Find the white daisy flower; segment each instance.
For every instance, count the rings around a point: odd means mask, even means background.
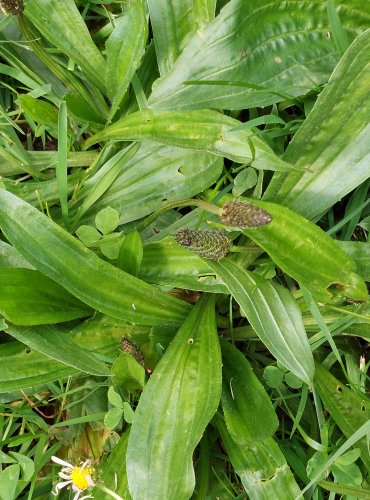
[[[90,461],[88,460],[84,462],[81,466],[75,466],[55,456],[51,456],[52,461],[64,467],[62,469],[58,474],[60,478],[65,480],[56,484],[55,489],[51,492],[55,497],[63,487],[71,486],[72,491],[75,493],[73,500],[83,500],[89,498],[94,498],[90,495],[79,496],[85,491],[95,486],[95,484],[92,478],[93,469],[90,465]]]

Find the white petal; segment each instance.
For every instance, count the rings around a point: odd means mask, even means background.
[[[64,472],[59,472],[58,475],[60,478],[68,480],[71,480],[71,473],[67,474],[63,473]]]
[[[90,464],[90,460],[86,460],[82,465],[80,471],[82,472],[86,466]]]
[[[95,484],[90,475],[85,475],[85,478],[88,484],[89,488],[94,487],[95,485]]]
[[[67,467],[69,469],[74,469],[74,466],[67,462],[61,459],[56,456],[52,456],[51,459],[54,462],[60,465]]]
[[[65,481],[63,482],[58,483],[55,485],[55,489],[56,493],[54,494],[55,493],[52,494],[57,495],[59,491],[60,490],[66,486],[70,484],[71,484],[72,481]]]

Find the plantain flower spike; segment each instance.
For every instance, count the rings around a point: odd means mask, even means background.
[[[223,224],[233,227],[246,228],[255,228],[266,225],[271,222],[272,218],[270,214],[259,207],[255,205],[241,201],[234,200],[226,203],[220,211],[220,218]]]
[[[123,352],[126,352],[130,354],[140,365],[144,366],[144,357],[143,353],[139,347],[134,343],[125,337],[122,337],[120,341],[120,347]]]
[[[19,15],[23,12],[24,8],[24,5],[23,0],[0,0],[0,8],[6,16],[7,15]]]
[[[214,260],[219,260],[227,255],[231,247],[232,242],[228,236],[222,231],[200,230],[183,229],[177,232],[176,237],[177,242],[183,247],[185,247],[192,251],[201,257]]]

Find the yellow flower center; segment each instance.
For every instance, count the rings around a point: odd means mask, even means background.
[[[89,488],[90,485],[87,478],[91,476],[92,472],[92,468],[90,467],[86,467],[82,469],[82,467],[75,467],[71,474],[71,479],[74,485],[81,490],[85,490]]]

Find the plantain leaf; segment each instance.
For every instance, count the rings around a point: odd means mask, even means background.
[[[233,440],[227,429],[225,424],[220,416],[217,415],[216,422],[234,470],[239,476],[248,496],[252,500],[268,500],[273,498],[280,499],[302,499],[299,488],[280,448],[272,438],[268,438],[262,441],[257,441],[247,444],[242,444]]]
[[[348,438],[358,430],[363,425],[370,420],[370,403],[365,394],[361,395],[351,390],[334,377],[321,363],[316,363],[316,368],[314,382],[319,395],[326,409],[346,437]],[[365,437],[356,442],[355,446],[361,450],[361,458],[367,468],[370,469],[370,459],[367,442]]]
[[[110,371],[103,362],[98,360],[93,354],[74,343],[66,332],[58,329],[53,326],[48,326],[38,327],[37,330],[30,328],[18,327],[11,325],[6,328],[6,332],[16,339],[43,354],[64,364],[93,375],[102,376],[110,376]]]
[[[37,271],[27,269],[15,268],[11,269],[7,268],[0,268],[0,313],[8,320],[17,325],[40,325],[50,323],[58,323],[87,316],[92,315],[93,311],[88,307],[77,299],[61,286]]]
[[[151,107],[166,109],[192,109],[211,108],[238,109],[267,106],[294,96],[306,94],[310,90],[327,81],[338,60],[337,49],[331,36],[325,1],[299,0],[284,2],[277,0],[230,0],[214,21],[195,33],[169,72],[155,83],[149,102]],[[339,1],[341,8],[341,18],[351,40],[369,26],[370,5],[354,0]]]
[[[333,296],[327,288],[333,284],[341,289],[344,295],[354,300],[366,301],[368,296],[366,286],[360,277],[355,272],[356,266],[353,260],[338,246],[336,242],[319,227],[286,207],[273,203],[249,199],[248,201],[268,212],[272,218],[271,223],[252,229],[246,229],[242,231],[267,252],[275,263],[284,271],[310,290],[319,300],[326,302]]]
[[[148,140],[183,148],[200,150],[226,157],[241,163],[250,163],[254,168],[261,169],[283,171],[290,171],[295,168],[282,161],[263,140],[259,138],[250,130],[234,130],[241,122],[215,111],[209,110],[183,112],[179,111],[162,111],[146,109],[132,114],[119,120],[85,141],[84,149],[104,140],[113,139],[122,141],[133,140],[143,141]]]
[[[170,0],[147,0],[149,10],[150,20],[153,30],[155,47],[159,69],[162,75],[166,74],[170,69],[180,54],[187,42],[189,35],[194,31],[193,16],[192,7],[193,9],[193,0],[185,0],[181,2],[173,2]]]
[[[368,63],[370,55],[370,30],[367,30],[354,41],[337,66],[329,82],[319,97],[312,111],[289,145],[284,155],[285,160],[298,166],[308,168],[310,172],[275,176],[264,198],[282,203],[308,218],[313,219],[325,211],[368,178],[370,174],[370,122],[367,110],[370,100],[370,89],[368,84],[370,77],[370,69]],[[356,113],[348,113],[348,110],[356,110]],[[366,4],[367,9],[370,4]]]
[[[191,497],[195,482],[192,460],[193,451],[218,406],[221,393],[221,358],[215,319],[214,296],[204,296],[194,307],[155,369],[144,389],[137,407],[129,439],[126,464],[128,476],[129,490],[134,500],[161,500],[165,498],[187,499]]]
[[[115,28],[106,43],[107,57],[106,83],[108,95],[112,102],[109,120],[113,117],[117,111],[129,86],[131,80],[138,67],[144,52],[148,31],[144,5],[143,0],[136,0],[129,5],[127,10],[122,17],[115,20]]]
[[[273,435],[277,429],[279,424],[277,417],[269,396],[260,382],[254,373],[248,361],[239,350],[227,341],[221,340],[223,367],[222,365],[223,377],[222,404],[226,425],[232,439],[240,445],[255,442],[259,442]]]
[[[356,264],[358,273],[365,281],[370,281],[370,244],[368,243],[356,241],[337,241],[338,246],[353,259]]]
[[[61,2],[58,0],[26,0],[25,5],[24,14],[40,32],[40,33],[52,43],[63,53],[68,55],[77,65],[81,67],[89,79],[104,92],[105,84],[104,78],[105,72],[105,62],[100,52],[93,42],[88,29],[78,10],[74,0],[64,0]]]
[[[0,189],[0,227],[6,236],[23,256],[40,271],[64,287],[71,293],[92,307],[114,317],[143,324],[161,324],[181,321],[189,310],[189,305],[184,303],[108,264],[85,247],[77,240],[39,211],[10,193]]]
[[[102,192],[97,188],[100,197],[86,213],[82,220],[89,223],[99,210],[109,205],[121,213],[120,222],[124,223],[139,219],[160,208],[165,203],[190,197],[211,186],[218,178],[222,170],[222,159],[207,153],[164,146],[150,142],[141,143],[139,150],[128,160],[119,152],[101,168],[97,174],[86,183],[94,193],[95,186],[104,185],[107,190]],[[109,189],[105,181],[111,179],[109,169],[117,173],[117,179],[111,182]],[[86,192],[77,202],[85,207],[84,195],[91,196]]]
[[[276,359],[303,381],[310,385],[314,374],[314,363],[309,343],[304,328],[301,313],[296,303],[287,289],[270,283],[261,276],[247,271],[226,258],[219,262],[208,260],[208,265],[224,283],[239,305],[242,311],[259,337]]]

